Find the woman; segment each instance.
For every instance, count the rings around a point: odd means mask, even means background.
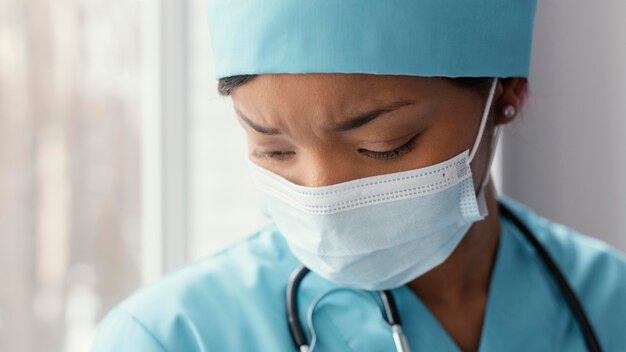
[[[522,108],[526,91],[535,3],[531,1],[381,1],[246,2],[210,0],[209,11],[219,93],[231,96],[239,123],[247,131],[251,170],[262,195],[262,211],[273,220],[271,225],[215,255],[182,268],[134,294],[111,311],[100,325],[93,351],[449,351],[626,351],[626,261],[623,255],[603,243],[541,217],[527,207],[497,193],[489,176],[500,127],[512,121]]]

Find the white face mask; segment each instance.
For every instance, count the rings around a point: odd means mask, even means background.
[[[483,219],[487,214],[483,190],[488,178],[482,183],[477,199],[474,189],[470,164],[479,146],[495,90],[497,79],[494,79],[484,111],[479,131],[471,151],[467,150],[449,160],[425,168],[364,178],[324,187],[306,187],[295,184],[276,174],[251,162],[254,180],[261,191],[261,203],[264,214],[272,219],[286,240],[293,254],[313,272],[342,286],[370,290],[379,290],[396,288],[422,275],[440,264],[448,258],[474,222]],[[497,127],[496,140],[500,132]]]

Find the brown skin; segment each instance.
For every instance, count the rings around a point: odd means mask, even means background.
[[[365,177],[420,168],[447,160],[472,147],[478,131],[485,100],[479,93],[458,86],[443,78],[356,74],[273,74],[259,76],[231,92],[235,109],[256,125],[281,131],[279,135],[265,135],[256,131],[239,117],[239,121],[247,133],[251,160],[295,183],[305,186],[325,186]],[[489,283],[499,237],[499,216],[493,185],[490,181],[485,193],[489,211],[487,218],[474,224],[449,258],[442,264],[408,284],[443,326],[462,351],[477,351],[479,346]],[[510,78],[499,81],[481,145],[471,165],[476,191],[486,175],[494,126],[511,122],[502,113],[506,105],[513,105],[519,112],[525,78]],[[353,130],[341,132],[331,131],[330,127],[357,115],[399,101],[416,101],[411,105],[403,106]],[[410,151],[395,159],[376,159],[362,149],[380,152],[397,148],[418,134],[415,145]]]

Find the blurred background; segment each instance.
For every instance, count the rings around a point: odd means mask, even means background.
[[[200,0],[0,0],[0,351],[87,351],[98,321],[113,306],[137,288],[190,261],[200,259],[249,234],[267,222],[257,209],[256,195],[245,164],[245,138],[233,115],[229,99],[217,96],[204,3]],[[531,97],[523,115],[504,132],[495,177],[501,191],[533,207],[543,215],[626,250],[626,182],[626,34],[626,3],[621,1],[539,1],[530,81]]]

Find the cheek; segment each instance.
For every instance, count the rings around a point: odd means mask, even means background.
[[[421,137],[417,139],[417,144],[414,152],[409,155],[413,163],[419,167],[430,166],[450,159],[471,148],[471,144],[473,141],[471,126],[462,125],[453,121],[446,121],[442,119],[432,125],[422,133]]]
[[[475,189],[478,190],[482,182],[490,171],[490,164],[492,156],[492,146],[494,139],[494,130],[493,126],[486,126],[483,136],[475,156],[471,164],[472,173],[474,177],[474,181]],[[498,147],[494,143],[493,148]]]

